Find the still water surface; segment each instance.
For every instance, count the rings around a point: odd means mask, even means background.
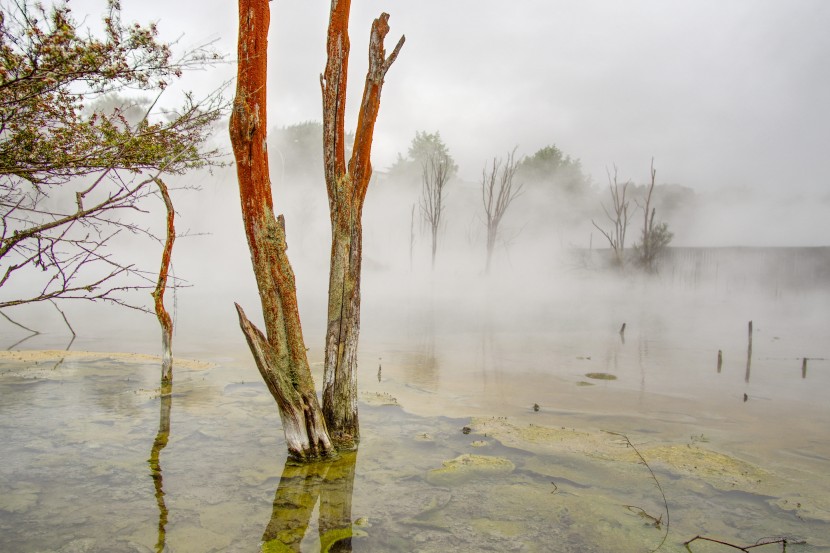
[[[252,551],[482,551],[626,552],[687,551],[681,543],[699,534],[746,546],[768,536],[787,536],[787,551],[830,551],[830,317],[826,293],[794,294],[763,301],[673,293],[658,298],[564,297],[495,310],[482,302],[459,306],[440,299],[387,309],[369,306],[364,322],[360,384],[362,441],[359,452],[307,468],[287,464],[276,408],[242,344],[201,343],[189,352],[208,364],[177,364],[172,396],[159,396],[157,361],[107,354],[0,358],[0,550],[13,552]],[[132,351],[133,344],[91,341],[71,349]],[[693,552],[732,551],[725,546],[695,542]],[[781,551],[781,545],[769,545],[752,551]],[[750,353],[748,321],[754,321]],[[647,460],[645,467],[626,440]]]

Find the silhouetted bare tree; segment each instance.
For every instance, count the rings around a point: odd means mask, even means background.
[[[615,165],[613,177],[608,171],[609,188],[612,200],[612,210],[610,211],[601,203],[604,212],[613,226],[610,230],[605,230],[592,220],[592,224],[606,237],[614,255],[614,263],[621,268],[624,264],[624,257],[626,230],[629,223],[629,202],[626,198],[626,193],[630,180],[620,184],[618,180],[618,171]]]
[[[505,213],[512,202],[522,191],[522,183],[515,184],[514,177],[519,163],[515,159],[516,147],[512,152],[508,152],[506,164],[501,167],[501,160],[493,159],[492,168],[488,171],[487,166],[483,169],[481,185],[483,205],[486,219],[485,223],[487,228],[486,259],[485,272],[489,273],[491,265],[491,259],[498,235],[499,228]]]
[[[652,207],[652,200],[656,179],[656,171],[654,167],[654,160],[652,159],[650,170],[650,183],[643,204],[635,200],[639,208],[643,210],[644,219],[641,231],[641,244],[634,244],[634,249],[637,254],[637,260],[646,272],[654,272],[656,268],[656,260],[660,253],[666,248],[673,238],[673,234],[668,229],[668,225],[664,222],[655,225],[656,208]]]
[[[422,215],[431,232],[431,263],[434,270],[439,235],[444,214],[444,192],[452,167],[450,160],[442,154],[431,153],[423,164],[422,169],[422,195],[420,204]]]

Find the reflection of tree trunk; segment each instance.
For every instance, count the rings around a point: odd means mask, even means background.
[[[279,550],[276,545],[282,545],[293,551],[301,552],[301,543],[305,535],[314,509],[319,499],[319,526],[320,551],[343,552],[352,552],[351,539],[353,535],[351,506],[357,451],[345,453],[336,459],[300,465],[287,461],[275,495],[272,514],[263,536],[263,551]]]
[[[356,452],[346,453],[336,462],[329,465],[321,487],[320,505],[319,534],[321,542],[321,551],[340,552],[351,552],[353,531],[352,526],[352,502],[354,478],[357,453]]]
[[[155,551],[160,552],[165,549],[166,527],[168,514],[164,499],[162,472],[160,464],[160,452],[167,446],[170,430],[172,399],[172,383],[168,382],[162,386],[160,402],[159,428],[151,450],[151,455],[148,461],[151,469],[151,476],[153,480],[155,489],[155,496],[159,510],[158,539]]]

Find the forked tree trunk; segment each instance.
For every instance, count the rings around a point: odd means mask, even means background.
[[[360,320],[360,288],[362,245],[362,210],[372,171],[370,157],[374,126],[377,118],[384,76],[394,61],[405,40],[402,36],[388,59],[385,54],[384,39],[389,30],[387,13],[383,13],[372,25],[369,48],[369,66],[359,114],[352,156],[347,169],[345,159],[345,139],[344,120],[349,48],[348,27],[350,0],[332,0],[327,45],[328,60],[321,82],[323,100],[324,150],[324,163],[332,229],[332,240],[323,391],[323,410],[331,436],[341,449],[355,448],[359,438],[357,399],[357,350]]]
[[[266,123],[267,36],[269,24],[269,0],[239,0],[238,72],[236,96],[230,121],[230,135],[236,162],[243,219],[265,323],[266,336],[249,321],[241,307],[237,306],[240,324],[253,354],[258,368],[278,405],[289,453],[296,458],[304,460],[330,454],[333,449],[319,405],[309,367],[300,323],[293,272],[286,254],[287,248],[283,218],[274,216],[267,156]]]

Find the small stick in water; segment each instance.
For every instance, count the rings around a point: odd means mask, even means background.
[[[723,358],[722,355],[722,350],[718,350],[717,361],[717,372],[721,374]]]
[[[747,359],[745,379],[746,382],[749,382],[750,377],[752,350],[753,324],[751,319],[748,324],[748,344]]]
[[[802,360],[802,379],[806,378],[807,370],[807,362],[808,358],[804,357]]]

